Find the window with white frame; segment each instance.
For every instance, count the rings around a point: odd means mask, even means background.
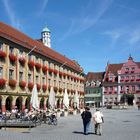
[[[19,81],[22,81],[23,79],[23,72],[19,72]]]
[[[43,77],[42,80],[42,84],[45,84],[45,77]]]
[[[137,90],[140,90],[140,85],[137,85]]]
[[[9,79],[13,79],[14,74],[14,70],[10,69],[9,72]]]
[[[132,91],[135,91],[135,86],[132,86]]]
[[[38,75],[37,77],[36,75],[36,83],[40,82],[38,81],[39,79]]]
[[[31,80],[31,74],[28,74],[28,81],[30,84]]]
[[[4,43],[0,42],[0,50],[3,50],[3,44]]]
[[[0,67],[0,78],[4,77],[3,76],[3,69],[4,68]]]
[[[14,53],[14,47],[10,46],[9,48],[9,52],[12,53]]]

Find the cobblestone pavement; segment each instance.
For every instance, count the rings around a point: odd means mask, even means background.
[[[0,130],[0,140],[95,140],[140,140],[140,111],[135,109],[123,110],[109,110],[103,109],[102,111],[104,115],[105,122],[103,125],[103,134],[102,136],[98,136],[93,133],[94,132],[94,128],[92,124],[91,123],[90,132],[92,132],[88,135],[83,135],[82,131],[83,131],[82,121],[81,118],[80,114],[74,115],[76,116],[71,115],[67,117],[62,117],[58,119],[58,125],[56,126],[42,124],[41,126],[37,126],[36,128],[32,128],[29,132],[29,129],[7,129],[6,131],[3,129]],[[92,110],[93,114],[94,110]]]

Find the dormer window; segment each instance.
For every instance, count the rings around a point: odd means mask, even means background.
[[[3,50],[3,45],[0,41],[0,50]]]

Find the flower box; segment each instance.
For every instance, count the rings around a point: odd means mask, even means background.
[[[54,88],[55,93],[58,89],[58,87],[54,87]]]
[[[131,73],[134,73],[134,71],[131,71]]]
[[[38,71],[41,69],[41,64],[40,63],[36,63],[35,66]]]
[[[140,81],[140,79],[136,79],[136,81]]]
[[[59,88],[59,92],[62,92],[62,88]]]
[[[136,93],[139,93],[140,91],[140,90],[136,90]]]
[[[37,83],[36,86],[37,84],[37,90],[40,91],[41,87],[41,85]]]
[[[28,65],[30,69],[34,69],[33,68],[35,64],[34,61],[30,60],[29,62],[28,60]]]
[[[26,59],[24,57],[20,57],[19,60],[20,63],[23,67],[25,65]]]
[[[42,70],[45,74],[46,73],[48,69],[47,66],[42,66]]]
[[[63,76],[62,75],[64,74],[60,71],[59,70],[59,75]]]
[[[125,82],[128,82],[129,80],[130,79],[125,79]]]
[[[10,61],[15,62],[17,61],[17,59],[16,55],[15,55],[11,53],[9,55]]]
[[[54,70],[50,68],[49,67],[49,72],[53,72]]]
[[[6,53],[4,51],[0,50],[0,58],[5,58],[6,57]]]
[[[124,80],[125,79],[121,79],[120,82],[123,82]]]
[[[120,91],[120,93],[123,93],[125,91]]]
[[[11,87],[15,87],[17,82],[15,81],[17,80],[11,79],[9,81],[9,86]]]
[[[134,81],[136,79],[131,79],[131,81]]]
[[[19,84],[19,85],[23,90],[26,86],[26,82],[24,81],[20,81]]]
[[[0,79],[0,89],[4,88],[6,83],[6,80],[4,79]]]
[[[44,92],[47,90],[47,85],[42,85],[42,88]]]
[[[28,87],[30,91],[33,89],[34,84],[31,82],[29,84],[28,82]]]
[[[56,74],[59,72],[56,70],[53,71],[55,75]]]

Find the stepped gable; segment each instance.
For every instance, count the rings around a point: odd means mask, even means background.
[[[55,51],[52,49],[45,46],[40,42],[31,38],[14,28],[4,23],[0,22],[0,37],[1,37],[5,38],[11,41],[12,42],[17,43],[17,44],[22,46],[30,50],[35,46],[37,47],[34,49],[34,53],[35,52],[42,55],[47,57],[57,62],[62,64],[66,62],[68,62],[65,65],[79,72],[81,72],[82,71],[80,67],[71,60]]]

